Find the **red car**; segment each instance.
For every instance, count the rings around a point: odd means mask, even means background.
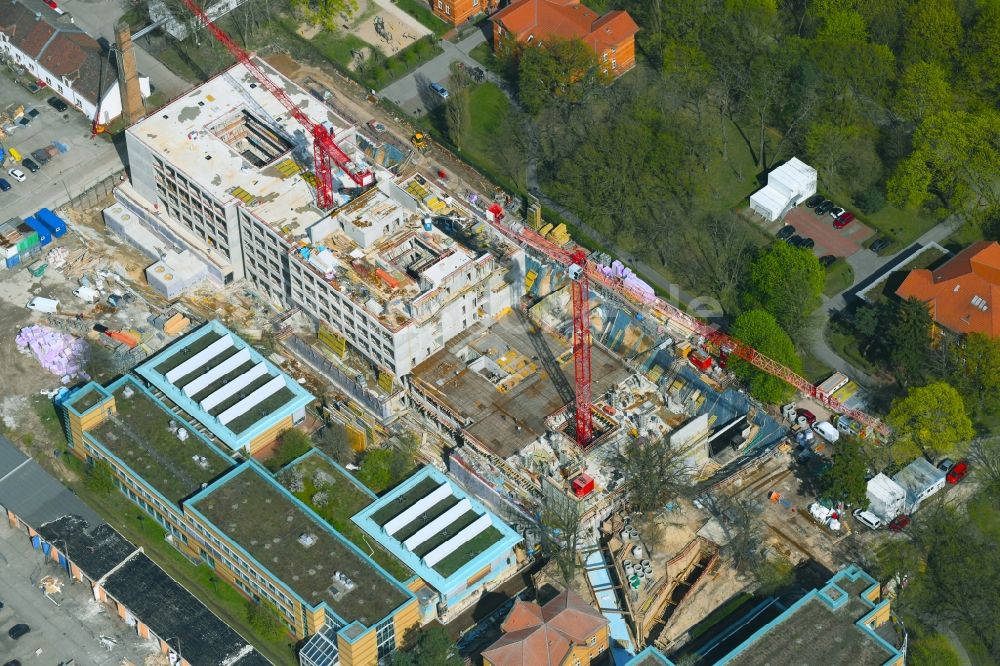
[[[888,526],[888,530],[897,532],[901,531],[910,524],[911,520],[907,514],[901,514],[892,520]]]
[[[796,410],[797,416],[805,419],[807,423],[811,426],[815,423],[817,419],[815,415],[809,410],[800,408]]]
[[[963,460],[955,464],[946,474],[946,480],[948,484],[956,484],[964,478],[968,471],[968,466],[967,462]]]
[[[841,229],[847,226],[851,222],[855,219],[854,215],[850,212],[844,212],[843,214],[834,220],[833,227],[836,229]]]

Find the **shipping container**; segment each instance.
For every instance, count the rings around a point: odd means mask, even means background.
[[[38,233],[27,224],[26,223],[19,225],[18,232],[21,237],[16,244],[20,254],[32,248],[40,245],[40,241],[38,237]]]
[[[12,257],[6,257],[6,264],[7,268],[11,268],[15,267],[19,265],[21,260],[19,255],[15,255]]]
[[[45,246],[52,242],[52,235],[49,229],[48,229],[34,217],[28,216],[30,217],[25,218],[25,223],[30,227],[38,234],[40,245]]]
[[[65,221],[60,217],[47,208],[41,208],[36,212],[35,217],[44,225],[48,228],[54,237],[59,238],[65,234],[67,229]]]
[[[575,495],[580,498],[585,497],[593,491],[595,487],[595,480],[586,473],[580,475],[573,480],[571,485]]]

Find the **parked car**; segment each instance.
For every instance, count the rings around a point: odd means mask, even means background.
[[[18,182],[24,182],[26,179],[26,175],[20,170],[16,168],[12,168],[8,170],[8,174]]]
[[[817,419],[815,415],[809,410],[801,408],[796,410],[797,417],[805,418],[806,422],[811,426],[815,423]]]
[[[946,474],[946,482],[952,485],[956,484],[964,478],[968,472],[968,465],[966,461],[962,460],[954,464],[950,470]]]
[[[12,161],[19,161],[23,159],[21,155],[17,149],[13,148],[9,148],[8,153]]]
[[[823,202],[817,205],[814,211],[817,216],[822,216],[828,213],[834,206],[833,202],[829,200],[824,200]]]
[[[878,253],[887,248],[892,242],[887,238],[880,238],[875,241],[871,244],[869,249],[874,252]]]
[[[12,661],[7,662],[3,665],[5,666],[22,666],[20,661],[16,660],[12,660]]]
[[[895,518],[889,523],[888,527],[890,531],[894,531],[896,532],[901,531],[910,524],[911,518],[906,514],[901,514]]]
[[[846,212],[844,208],[835,206],[828,212],[832,217],[837,218]]]
[[[854,510],[853,515],[857,521],[873,530],[880,529],[883,525],[882,521],[873,513],[859,508]]]
[[[835,262],[837,258],[833,255],[825,255],[819,258],[820,263],[824,268],[828,268]]]
[[[24,115],[19,119],[17,120],[18,124],[25,127],[29,125],[31,121],[31,117],[26,115]]]
[[[793,246],[797,246],[803,240],[801,236],[796,235],[792,235],[792,236],[786,239],[786,242]]]
[[[44,165],[52,159],[47,152],[43,149],[38,149],[31,152],[31,154],[33,159],[38,162],[39,165]]]
[[[814,208],[818,205],[824,201],[824,196],[816,194],[810,197],[805,201],[805,206],[809,208]]]
[[[438,95],[443,99],[447,99],[449,96],[448,90],[443,86],[437,83],[431,83],[429,87],[432,91]]]
[[[5,192],[11,190],[12,186],[10,184],[6,179],[0,178],[0,191]]]
[[[31,107],[26,111],[27,115],[31,117],[33,119],[37,117],[40,113],[40,112],[37,108]]]
[[[849,212],[845,212],[835,219],[833,225],[834,229],[841,229],[845,227],[852,222],[855,218],[853,214]]]
[[[804,249],[812,249],[815,245],[814,239],[808,238],[803,238],[797,243],[797,247]]]
[[[59,112],[63,112],[68,109],[68,105],[63,101],[54,95],[53,97],[48,98],[47,103]]]
[[[33,160],[29,158],[26,158],[22,160],[21,164],[32,173],[38,172],[40,168],[38,164]]]
[[[779,240],[785,240],[789,238],[795,234],[795,230],[794,226],[786,225],[779,230],[776,234],[776,238]]]
[[[30,627],[26,624],[21,623],[15,625],[9,629],[8,636],[12,639],[16,640],[22,637],[30,632]]]

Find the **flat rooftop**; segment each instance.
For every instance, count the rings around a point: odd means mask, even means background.
[[[354,519],[368,534],[406,563],[422,578],[438,590],[447,592],[458,583],[462,583],[520,542],[521,537],[491,512],[434,468],[427,466],[359,513]]]
[[[263,87],[243,64],[236,65],[187,93],[129,128],[128,134],[164,157],[187,177],[223,203],[242,201],[261,219],[287,234],[297,234],[325,215],[315,204],[315,191],[303,178],[302,164],[311,165],[313,139],[276,98]],[[253,61],[314,123],[325,124],[342,150],[355,160],[362,156],[354,144],[354,129],[349,122],[259,58]],[[334,189],[355,187],[349,177],[334,169]],[[342,204],[351,197],[337,193]]]
[[[367,626],[377,624],[413,596],[326,524],[312,515],[306,507],[255,463],[249,461],[191,500],[186,505],[199,513],[264,568],[287,585],[310,606],[315,607],[324,603],[346,623],[358,621]]]
[[[99,443],[168,500],[176,504],[216,478],[236,463],[216,449],[200,434],[153,396],[131,376],[125,376],[107,388],[115,397],[116,415],[106,419],[101,425],[87,432],[87,437]]]
[[[468,220],[471,215],[432,184],[415,175],[400,183],[385,179],[308,230],[309,241],[301,240],[299,249],[293,256],[314,273],[391,327],[396,329],[412,319],[420,321],[438,312],[436,304],[451,297],[449,284],[462,275],[482,277],[494,269],[495,262],[486,245],[475,242],[468,230],[476,225]]]
[[[565,406],[534,345],[542,340],[560,367],[567,382],[572,386],[575,371],[571,345],[541,331],[533,343],[524,323],[516,316],[508,314],[488,328],[478,323],[450,341],[446,347],[413,369],[413,376],[425,390],[462,418],[473,422],[465,430],[497,455],[507,459],[548,431],[544,420]],[[597,397],[632,374],[624,363],[600,347],[593,346],[591,353],[592,375],[592,394]]]
[[[174,342],[148,361],[136,367],[133,371],[166,395],[169,399],[231,448],[238,449],[250,438],[273,427],[275,423],[301,410],[314,399],[312,395],[261,355],[251,346],[215,319]]]
[[[872,611],[874,604],[862,599],[861,594],[873,584],[866,574],[853,581],[841,571],[832,580],[843,592],[828,584],[821,592],[833,595],[836,607],[815,591],[779,616],[763,634],[744,642],[743,647],[734,657],[726,661],[727,666],[795,666],[799,664],[850,664],[854,666],[880,666],[894,656],[888,647],[855,623]],[[844,592],[848,599],[842,602],[838,599]]]
[[[336,531],[356,545],[398,581],[403,583],[412,576],[413,572],[380,545],[365,538],[365,534],[350,518],[376,500],[377,496],[317,448],[307,454],[283,468],[277,477],[280,483],[325,520]]]

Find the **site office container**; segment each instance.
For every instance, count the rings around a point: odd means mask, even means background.
[[[35,215],[36,219],[47,228],[55,238],[60,238],[66,233],[67,229],[65,221],[60,217],[47,208],[40,208]]]
[[[586,496],[594,490],[595,486],[595,480],[589,475],[584,473],[575,478],[572,482],[572,488],[575,495],[581,498]]]
[[[52,242],[52,234],[50,230],[38,220],[35,218],[30,216],[25,219],[25,223],[35,231],[38,235],[40,246],[46,246]]]
[[[17,230],[21,237],[17,242],[17,246],[19,253],[23,254],[32,248],[40,245],[38,234],[33,228],[26,223],[19,225]]]

